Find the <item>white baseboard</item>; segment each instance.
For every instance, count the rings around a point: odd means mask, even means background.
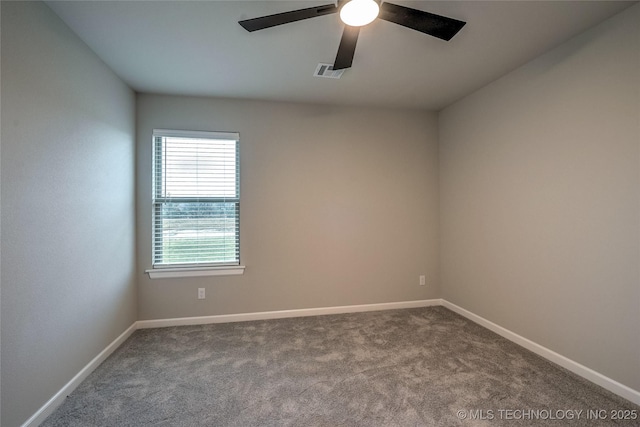
[[[48,416],[52,414],[55,410],[78,385],[106,359],[112,353],[138,328],[135,321],[131,326],[120,335],[95,357],[63,387],[52,397],[34,414],[21,426],[24,427],[35,427],[42,423]]]
[[[34,427],[42,423],[87,376],[92,372],[132,334],[137,329],[177,326],[235,322],[324,315],[411,308],[434,306],[443,306],[560,366],[640,406],[640,392],[622,384],[572,360],[496,324],[454,304],[442,299],[421,300],[373,304],[288,310],[181,318],[148,320],[141,320],[134,323],[90,362],[32,416],[21,427]]]
[[[216,323],[226,323],[259,320],[314,316],[336,314],[386,310],[395,309],[403,309],[441,305],[441,299],[433,299],[429,300],[422,300],[346,306],[312,308],[248,313],[179,318],[150,320],[142,320],[137,322],[137,329],[176,326],[209,324]]]
[[[585,366],[515,333],[490,321],[450,302],[443,300],[441,305],[486,328],[511,341],[576,374],[640,406],[640,391],[635,390],[597,372]]]

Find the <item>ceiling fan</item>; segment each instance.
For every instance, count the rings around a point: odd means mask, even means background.
[[[386,2],[380,0],[380,4],[374,0],[338,0],[336,3],[307,8],[244,20],[238,22],[242,27],[251,32],[293,22],[340,12],[340,17],[345,26],[333,67],[334,71],[351,67],[360,28],[379,18],[426,34],[447,41],[457,34],[466,22]]]

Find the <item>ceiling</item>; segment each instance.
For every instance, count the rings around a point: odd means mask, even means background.
[[[394,3],[466,21],[467,25],[449,43],[385,21],[377,20],[361,30],[352,67],[339,80],[312,77],[318,62],[333,63],[343,29],[337,13],[249,33],[236,21],[332,2],[327,0],[308,1],[50,1],[46,2],[88,46],[134,90],[145,93],[208,96],[354,105],[419,108],[439,110],[496,79],[562,42],[630,6],[636,2],[612,1],[391,1]]]

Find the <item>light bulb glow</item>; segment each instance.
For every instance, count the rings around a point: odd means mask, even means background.
[[[372,22],[379,15],[379,5],[373,0],[351,0],[343,6],[340,12],[340,19],[346,24],[352,26],[363,26]]]

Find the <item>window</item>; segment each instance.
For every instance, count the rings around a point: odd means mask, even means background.
[[[226,266],[239,266],[239,135],[235,133],[154,130],[153,135],[153,269],[168,268],[175,270],[200,272]],[[241,274],[235,271],[228,274]],[[205,275],[196,273],[186,275]],[[148,271],[152,278],[152,271]]]

